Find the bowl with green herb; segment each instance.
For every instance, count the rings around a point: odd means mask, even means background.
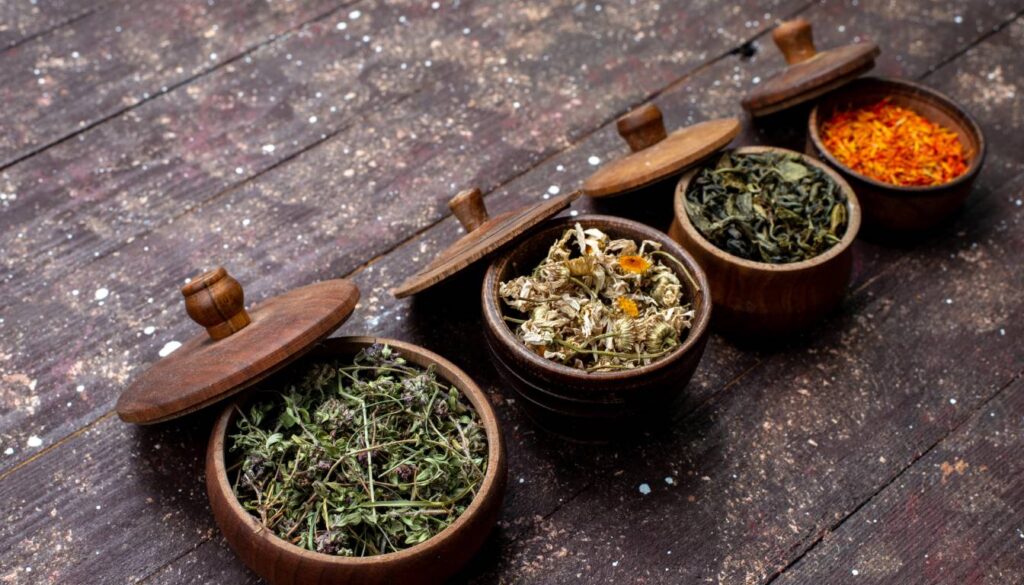
[[[852,244],[860,228],[861,211],[854,192],[838,173],[819,161],[791,150],[769,147],[744,147],[724,152],[707,163],[686,173],[676,186],[675,217],[669,234],[694,256],[707,273],[716,309],[716,329],[753,342],[767,343],[778,337],[806,330],[819,322],[841,302],[851,277],[853,261]]]
[[[207,456],[207,486],[215,518],[233,549],[245,564],[273,584],[354,582],[363,583],[441,583],[461,568],[475,554],[498,519],[507,479],[504,450],[498,423],[483,391],[463,372],[442,357],[409,343],[365,337],[327,339],[307,356],[263,382],[243,400],[228,407],[215,425]]]
[[[544,427],[559,434],[585,440],[604,440],[631,433],[639,426],[649,426],[684,389],[702,357],[711,310],[707,280],[695,260],[665,234],[640,223],[616,217],[594,215],[550,220],[492,263],[485,276],[482,293],[486,337],[496,365],[520,396],[529,414]]]

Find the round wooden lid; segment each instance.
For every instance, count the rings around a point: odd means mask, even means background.
[[[876,43],[864,42],[833,49],[818,53],[814,46],[811,26],[806,20],[798,19],[780,24],[773,32],[773,39],[784,55],[789,65],[786,69],[772,77],[741,100],[742,106],[754,116],[762,116],[783,110],[815,98],[841,86],[871,69],[880,51]]]
[[[402,298],[425,290],[443,281],[516,239],[528,230],[565,209],[579,196],[579,192],[553,197],[538,204],[490,218],[483,201],[483,197],[479,189],[473,188],[458,193],[449,203],[450,208],[468,233],[441,253],[426,267],[391,291],[396,298]]]
[[[735,118],[716,119],[680,129],[666,135],[662,114],[656,105],[648,104],[628,113],[618,120],[617,127],[620,134],[629,144],[633,153],[604,166],[584,181],[582,190],[586,195],[599,198],[617,196],[652,184],[680,173],[700,162],[727,145],[738,135],[741,129],[740,121]]]
[[[302,287],[269,299],[246,311],[242,286],[221,267],[197,277],[182,289],[187,312],[192,319],[206,328],[207,332],[193,337],[170,355],[157,362],[133,382],[120,396],[116,408],[121,419],[127,422],[141,424],[157,423],[185,415],[227,398],[265,378],[295,360],[339,327],[351,314],[359,298],[358,288],[347,280],[330,280]]]

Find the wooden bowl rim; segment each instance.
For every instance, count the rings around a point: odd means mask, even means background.
[[[693,168],[681,177],[676,187],[674,205],[676,220],[689,237],[706,252],[727,263],[741,266],[750,269],[773,273],[786,273],[803,271],[822,265],[843,253],[854,242],[861,227],[861,207],[853,189],[839,173],[824,163],[802,153],[779,147],[763,146],[745,146],[722,152],[745,154],[769,152],[794,155],[806,163],[822,170],[837,183],[847,196],[848,222],[847,229],[839,242],[821,254],[814,257],[796,262],[778,264],[745,259],[723,250],[705,238],[693,225],[684,204],[685,194],[690,182],[705,165]]]
[[[582,380],[617,381],[628,380],[667,368],[690,352],[707,333],[711,315],[712,305],[709,283],[703,270],[690,254],[665,233],[639,222],[619,217],[595,214],[591,215],[554,218],[537,227],[534,233],[492,261],[485,275],[482,288],[484,320],[499,342],[521,358],[543,370],[560,375],[578,378]],[[669,252],[683,263],[700,287],[699,293],[701,297],[700,309],[696,312],[687,337],[680,347],[663,358],[650,364],[633,369],[608,372],[588,372],[552,361],[527,350],[524,344],[517,339],[501,317],[501,305],[498,296],[498,276],[517,249],[527,242],[539,237],[541,231],[563,225],[573,225],[577,222],[586,227],[624,226],[644,234],[643,238],[660,243],[663,249]]]
[[[244,533],[243,538],[264,540],[281,554],[315,562],[354,567],[384,566],[411,558],[433,554],[480,510],[487,498],[498,495],[493,491],[503,483],[498,481],[499,470],[504,468],[503,461],[505,456],[499,422],[486,395],[467,373],[448,360],[433,352],[417,345],[393,339],[373,336],[345,336],[323,340],[314,350],[327,346],[331,350],[366,347],[376,343],[386,344],[396,349],[405,357],[412,355],[448,371],[452,377],[443,376],[446,381],[457,388],[468,398],[479,416],[486,433],[488,444],[488,464],[479,490],[465,510],[451,525],[424,541],[400,551],[362,557],[346,557],[306,550],[282,539],[271,530],[265,529],[256,518],[242,508],[229,482],[225,462],[225,452],[228,427],[234,417],[236,404],[246,401],[245,397],[234,401],[226,407],[215,423],[208,448],[212,454],[215,473],[212,479],[224,495],[230,512],[243,520],[251,528],[251,533]]]
[[[878,189],[892,192],[919,195],[941,194],[942,191],[973,180],[980,171],[987,152],[987,144],[980,126],[971,114],[950,97],[938,91],[917,83],[900,79],[885,77],[863,77],[853,81],[823,98],[811,109],[808,119],[808,133],[815,150],[830,164],[850,175]],[[855,171],[835,158],[822,142],[818,130],[818,112],[821,105],[840,98],[844,92],[870,85],[904,87],[928,95],[958,114],[965,122],[964,129],[973,135],[979,146],[977,154],[973,158],[966,172],[948,182],[927,186],[907,186],[895,185],[872,178]],[[920,101],[919,97],[912,94],[906,94],[908,101]]]

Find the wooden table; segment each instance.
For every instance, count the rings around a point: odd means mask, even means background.
[[[184,315],[178,287],[200,268],[223,263],[244,285],[251,302],[324,278],[352,277],[364,291],[360,306],[340,334],[371,333],[417,342],[454,360],[488,391],[505,426],[511,480],[502,522],[461,580],[483,583],[925,583],[1018,584],[1024,581],[1024,136],[1023,1],[920,2],[633,2],[303,1],[10,0],[0,4],[0,236],[3,268],[0,319],[0,583],[258,583],[225,547],[207,507],[201,464],[213,411],[149,429],[125,425],[111,411],[117,395],[142,368],[198,330]],[[814,23],[819,48],[870,37],[883,47],[876,73],[920,80],[962,102],[982,124],[992,149],[975,192],[954,223],[917,242],[894,245],[857,241],[854,285],[840,312],[800,340],[749,351],[715,336],[671,423],[616,447],[570,445],[537,431],[493,369],[482,342],[476,298],[479,272],[435,293],[399,303],[386,292],[459,234],[444,202],[461,187],[480,185],[494,213],[574,188],[600,163],[625,152],[612,122],[629,108],[652,100],[663,109],[669,128],[738,112],[741,96],[783,63],[765,33],[776,21],[800,14]],[[747,130],[740,141],[801,146],[802,118],[788,124]]]

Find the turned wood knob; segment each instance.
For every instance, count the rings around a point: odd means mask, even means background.
[[[484,203],[481,191],[477,188],[472,188],[460,192],[449,201],[448,206],[453,213],[467,232],[471,232],[489,220],[489,216]]]
[[[212,339],[219,340],[227,337],[247,326],[251,321],[244,307],[244,292],[239,282],[229,275],[223,267],[218,267],[195,278],[181,289],[185,302],[186,311],[193,320],[204,327]]]
[[[618,132],[627,142],[633,152],[638,152],[666,138],[666,132],[662,113],[656,105],[647,104],[629,112],[618,119],[617,124]]]
[[[772,35],[773,40],[784,56],[788,64],[792,65],[809,59],[818,53],[814,45],[811,23],[802,18],[783,22],[774,29]]]

